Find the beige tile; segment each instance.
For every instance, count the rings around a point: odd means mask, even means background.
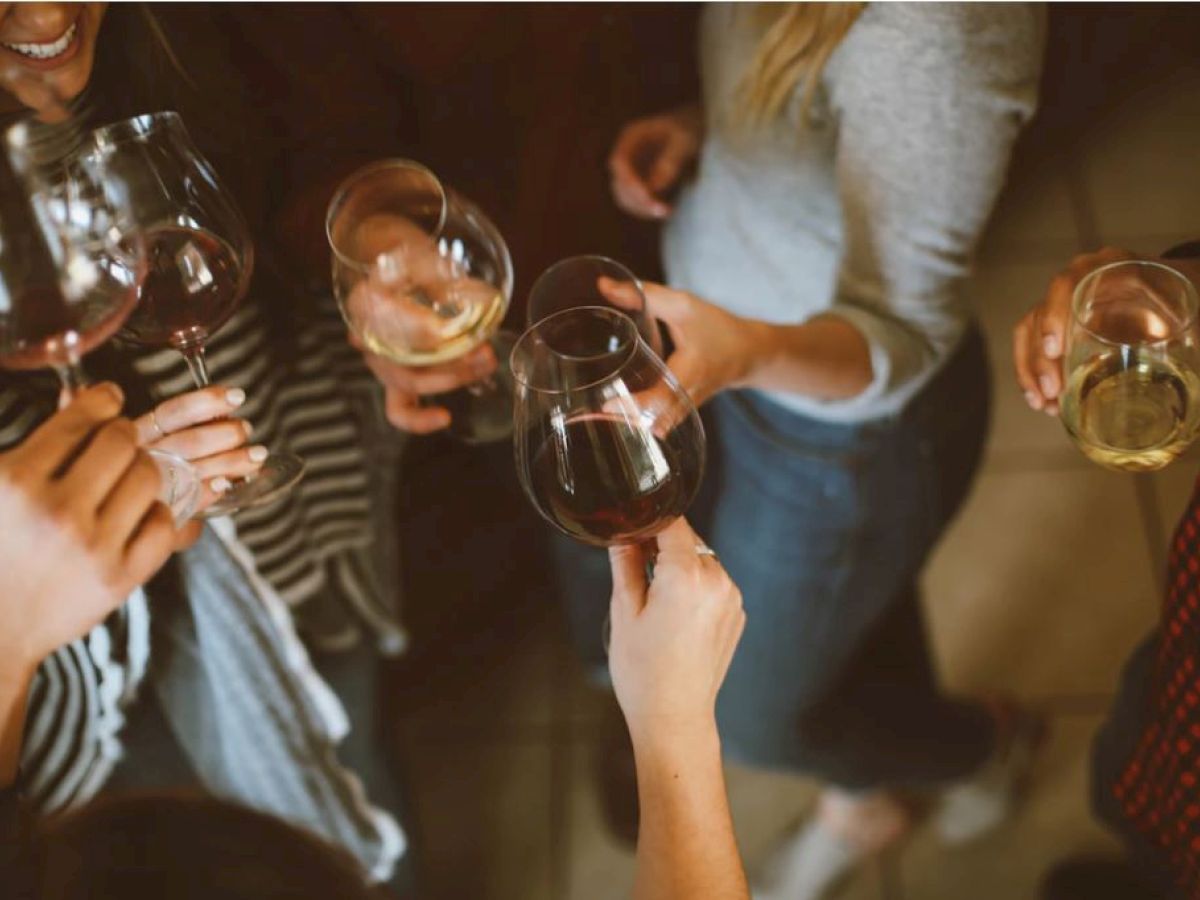
[[[754,769],[738,765],[731,765],[726,768],[728,792],[740,848],[749,870],[754,871],[761,867],[780,840],[796,827],[811,811],[817,795],[816,782],[791,775]]]
[[[1027,796],[1011,820],[989,835],[965,847],[944,848],[928,825],[915,835],[901,855],[902,896],[908,900],[1008,900],[1037,898],[1037,886],[1044,872],[1059,859],[1076,852],[1117,852],[1118,843],[1093,821],[1088,811],[1087,776],[1090,740],[1101,719],[1095,716],[1061,717],[1054,722],[1050,742],[1034,770]]]
[[[726,768],[727,786],[740,850],[751,877],[764,866],[772,851],[812,812],[818,788],[815,782],[795,776],[731,765]],[[828,900],[881,900],[883,887],[880,869],[877,864],[869,863],[848,877]]]
[[[542,742],[474,742],[456,743],[414,743],[405,749],[407,782],[413,787],[417,834],[428,896],[432,900],[553,900],[551,822],[551,748]]]
[[[592,755],[596,749],[591,741],[579,741],[574,744],[570,806],[569,900],[609,900],[629,896],[634,879],[635,851],[611,838],[604,823],[592,770]],[[727,784],[739,847],[751,875],[776,845],[808,814],[817,792],[812,781],[780,774],[761,772],[738,766],[727,767]],[[878,866],[869,865],[849,877],[830,900],[881,900],[882,882]]]
[[[593,756],[597,749],[591,740],[572,743],[568,807],[570,811],[567,869],[567,900],[612,900],[631,896],[634,871],[634,850],[611,836],[603,819],[596,782],[593,776]]]
[[[1087,138],[1082,164],[1100,236],[1104,242],[1121,244],[1154,235],[1163,245],[1174,239],[1195,238],[1198,226],[1196,197],[1200,195],[1200,131],[1194,125],[1200,118],[1200,71],[1181,69],[1114,106],[1094,122]]]
[[[1122,661],[1155,616],[1157,589],[1132,478],[1091,466],[1080,470],[984,473],[967,505],[937,551],[925,579],[932,635],[945,679],[952,688],[974,692],[1000,692],[1030,699],[1110,692]]]

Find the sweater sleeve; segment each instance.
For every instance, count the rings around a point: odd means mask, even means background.
[[[1035,4],[957,4],[899,3],[870,5],[831,60],[827,80],[831,107],[839,122],[835,172],[844,228],[834,304],[827,314],[842,317],[861,332],[869,343],[874,380],[862,393],[843,404],[863,407],[928,372],[955,347],[969,318],[961,289],[977,242],[1001,188],[1014,140],[1034,110],[1044,34],[1043,9]]]

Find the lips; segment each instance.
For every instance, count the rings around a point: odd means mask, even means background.
[[[72,24],[54,41],[36,43],[18,42],[0,42],[0,46],[24,57],[33,63],[51,63],[60,62],[59,57],[63,57],[73,47],[78,31],[78,22]]]

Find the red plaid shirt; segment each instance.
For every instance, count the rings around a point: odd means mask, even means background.
[[[1168,560],[1168,584],[1160,625],[1160,638],[1147,709],[1146,722],[1134,751],[1111,789],[1125,818],[1170,865],[1172,877],[1190,899],[1200,900],[1200,495],[1194,493],[1190,506],[1177,527]]]

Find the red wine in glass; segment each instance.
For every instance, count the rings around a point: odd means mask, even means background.
[[[699,471],[682,465],[682,452],[670,434],[664,439],[627,421],[624,417],[601,414],[585,414],[565,423],[561,431],[552,432],[537,452],[531,466],[531,484],[540,507],[566,534],[585,542],[603,545],[634,543],[654,535],[683,514],[697,486]]]
[[[154,348],[171,347],[182,353],[198,389],[210,385],[204,354],[206,343],[230,317],[247,292],[254,264],[254,247],[251,231],[232,197],[193,142],[177,113],[159,112],[119,121],[93,131],[84,163],[98,168],[126,201],[128,216],[147,245],[148,271],[137,307],[123,332],[130,342]],[[255,475],[238,480],[203,515],[224,515],[272,500],[300,480],[305,467],[302,460],[285,450],[273,451]]]
[[[704,470],[705,444],[703,427],[689,397],[660,358],[640,339],[634,321],[619,310],[597,307],[565,309],[538,322],[520,338],[511,356],[515,387],[515,451],[518,473],[526,493],[539,513],[567,535],[586,543],[601,546],[636,543],[652,538],[686,511],[697,490]]]
[[[23,290],[13,303],[11,317],[0,316],[0,367],[18,370],[57,368],[71,364],[109,339],[120,327],[135,305],[137,297],[136,287],[115,295],[74,304],[65,303],[57,287],[32,286]]]
[[[170,346],[181,349],[202,343],[225,323],[237,307],[242,272],[238,256],[228,243],[207,230],[170,226],[149,229],[146,233],[147,269],[138,306],[126,323],[123,334],[129,340],[145,346]]]

